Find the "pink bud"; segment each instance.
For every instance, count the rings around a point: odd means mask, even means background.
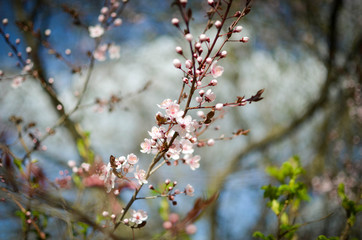
[[[102,7],[101,11],[99,11],[103,14],[106,14],[108,12],[108,8],[106,7]]]
[[[227,53],[227,51],[223,50],[225,51],[222,51],[220,55],[222,58],[226,57]]]
[[[212,62],[212,58],[208,57],[206,60],[207,65],[208,64],[211,64]]]
[[[245,43],[249,41],[249,37],[244,37],[239,41]]]
[[[207,36],[205,34],[201,34],[199,37],[200,41],[202,42],[207,40]]]
[[[171,21],[174,26],[178,26],[179,22],[179,19],[177,18],[172,18],[172,20]]]
[[[234,30],[234,32],[241,32],[243,28],[242,26],[236,26]]]
[[[47,36],[50,36],[51,34],[51,30],[50,29],[46,29],[44,33],[46,37]]]
[[[199,93],[200,96],[202,97],[205,93],[205,91],[204,90],[200,90]]]
[[[185,63],[186,68],[191,69],[193,65],[191,60],[186,60]]]
[[[214,1],[212,0],[208,0],[208,3],[211,7],[214,3]]]
[[[122,25],[122,19],[120,18],[116,18],[114,21],[114,25],[117,26],[118,26]]]
[[[198,62],[201,63],[203,59],[202,58],[200,55],[197,59]]]
[[[197,49],[201,48],[201,43],[199,42],[198,41],[195,45],[196,50]]]
[[[213,146],[215,144],[215,140],[213,139],[209,139],[207,142],[208,147],[209,146]]]
[[[191,235],[196,233],[197,229],[195,225],[193,224],[191,224],[185,227],[187,228],[185,230],[187,234]]]
[[[182,54],[183,52],[182,48],[179,46],[177,46],[176,49],[176,51],[178,54]]]
[[[217,84],[218,83],[216,79],[214,79],[208,84],[211,86],[216,86]]]
[[[217,20],[215,23],[215,27],[219,29],[222,25],[221,21]]]
[[[173,65],[177,68],[181,68],[181,63],[179,59],[174,59],[173,61]]]
[[[171,229],[172,227],[172,223],[169,221],[165,221],[163,224],[163,228],[166,229]]]
[[[98,21],[101,22],[103,22],[105,20],[105,16],[102,14],[101,13],[98,17]]]
[[[8,19],[6,18],[5,17],[2,21],[3,26],[4,25],[7,25],[8,23]]]
[[[203,99],[203,98],[198,96],[197,98],[196,96],[196,102],[201,103]]]
[[[191,42],[193,38],[193,36],[189,33],[185,35],[185,39],[189,42]]]
[[[222,103],[221,103],[219,103],[215,105],[215,109],[220,111],[221,109],[222,111],[223,105]]]

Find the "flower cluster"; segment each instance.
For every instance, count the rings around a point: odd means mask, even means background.
[[[141,152],[149,154],[150,153],[155,154],[167,150],[164,156],[166,161],[175,160],[174,164],[177,165],[179,159],[182,159],[194,170],[200,166],[199,164],[200,156],[193,156],[194,149],[193,147],[197,144],[196,131],[200,126],[199,122],[195,120],[189,115],[184,116],[184,111],[181,110],[180,106],[177,102],[170,99],[166,99],[158,106],[166,111],[164,116],[160,111],[155,115],[159,125],[169,126],[167,128],[162,126],[155,126],[148,132],[151,138],[145,138],[141,145]],[[175,134],[180,138],[174,138]]]

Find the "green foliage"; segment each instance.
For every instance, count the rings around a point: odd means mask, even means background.
[[[339,237],[333,237],[329,238],[323,235],[321,235],[316,239],[319,240],[339,240]]]
[[[280,168],[276,167],[269,167],[265,170],[269,175],[275,178],[278,182],[277,186],[270,185],[261,187],[264,191],[264,198],[269,199],[267,206],[274,212],[278,219],[278,227],[277,236],[270,235],[266,236],[259,232],[254,232],[253,237],[269,240],[280,239],[292,239],[296,231],[300,226],[300,225],[292,223],[289,214],[298,210],[301,201],[305,201],[309,199],[306,186],[297,180],[305,171],[301,166],[299,158],[296,156],[291,158],[286,162],[284,162]]]
[[[253,237],[256,238],[260,238],[264,240],[275,240],[275,237],[272,235],[265,236],[264,234],[258,231],[257,231],[253,233]]]
[[[77,139],[77,147],[79,154],[84,160],[85,162],[89,163],[93,163],[94,157],[94,153],[91,149],[90,142],[90,132],[85,132],[82,138]]]
[[[349,225],[353,226],[355,222],[357,213],[362,211],[362,205],[358,205],[355,201],[349,199],[345,193],[345,188],[343,183],[340,183],[338,187],[338,194],[342,201],[342,207],[345,209],[347,217],[347,221]]]

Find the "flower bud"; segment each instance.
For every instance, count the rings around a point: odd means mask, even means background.
[[[117,26],[118,26],[122,25],[122,21],[123,22],[121,18],[116,18],[114,21],[114,25]]]
[[[203,42],[207,40],[207,36],[205,34],[201,34],[199,37],[200,41]]]
[[[176,47],[176,52],[179,54],[183,54],[183,51],[181,47],[179,46]]]
[[[221,21],[217,20],[214,25],[215,25],[215,27],[219,29],[222,25]]]
[[[213,139],[209,139],[207,142],[208,147],[209,146],[213,146],[215,144],[215,140]]]
[[[219,103],[215,105],[215,109],[219,111],[222,110],[223,106],[223,104],[221,103]]]
[[[4,25],[7,25],[8,23],[8,19],[6,18],[5,17],[2,21],[3,26]]]
[[[232,31],[237,32],[241,32],[243,28],[242,26],[236,26],[234,30]]]
[[[210,83],[209,85],[212,86],[216,86],[218,82],[217,81],[216,79],[213,79]]]
[[[249,37],[243,37],[240,41],[240,42],[247,43],[249,41]]]
[[[224,52],[223,50],[220,54],[220,57],[224,58],[225,56],[226,58],[227,53],[228,52],[224,50]]]
[[[207,65],[208,64],[211,64],[212,62],[212,58],[208,57],[206,60]]]
[[[173,25],[177,27],[178,25],[179,27],[179,19],[177,18],[172,18],[171,22],[172,22]]]
[[[181,63],[179,59],[174,59],[173,61],[173,65],[177,68],[181,68]]]
[[[185,63],[186,68],[191,69],[193,65],[191,60],[186,60]]]
[[[189,42],[191,42],[193,38],[193,36],[189,33],[185,35],[185,39]]]

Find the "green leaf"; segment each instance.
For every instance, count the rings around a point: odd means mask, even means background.
[[[169,204],[167,199],[166,198],[162,198],[162,201],[161,199],[160,205],[159,214],[163,221],[167,221],[168,220],[169,212]]]
[[[271,203],[271,210],[278,216],[280,213],[280,203],[276,200],[272,200]]]

